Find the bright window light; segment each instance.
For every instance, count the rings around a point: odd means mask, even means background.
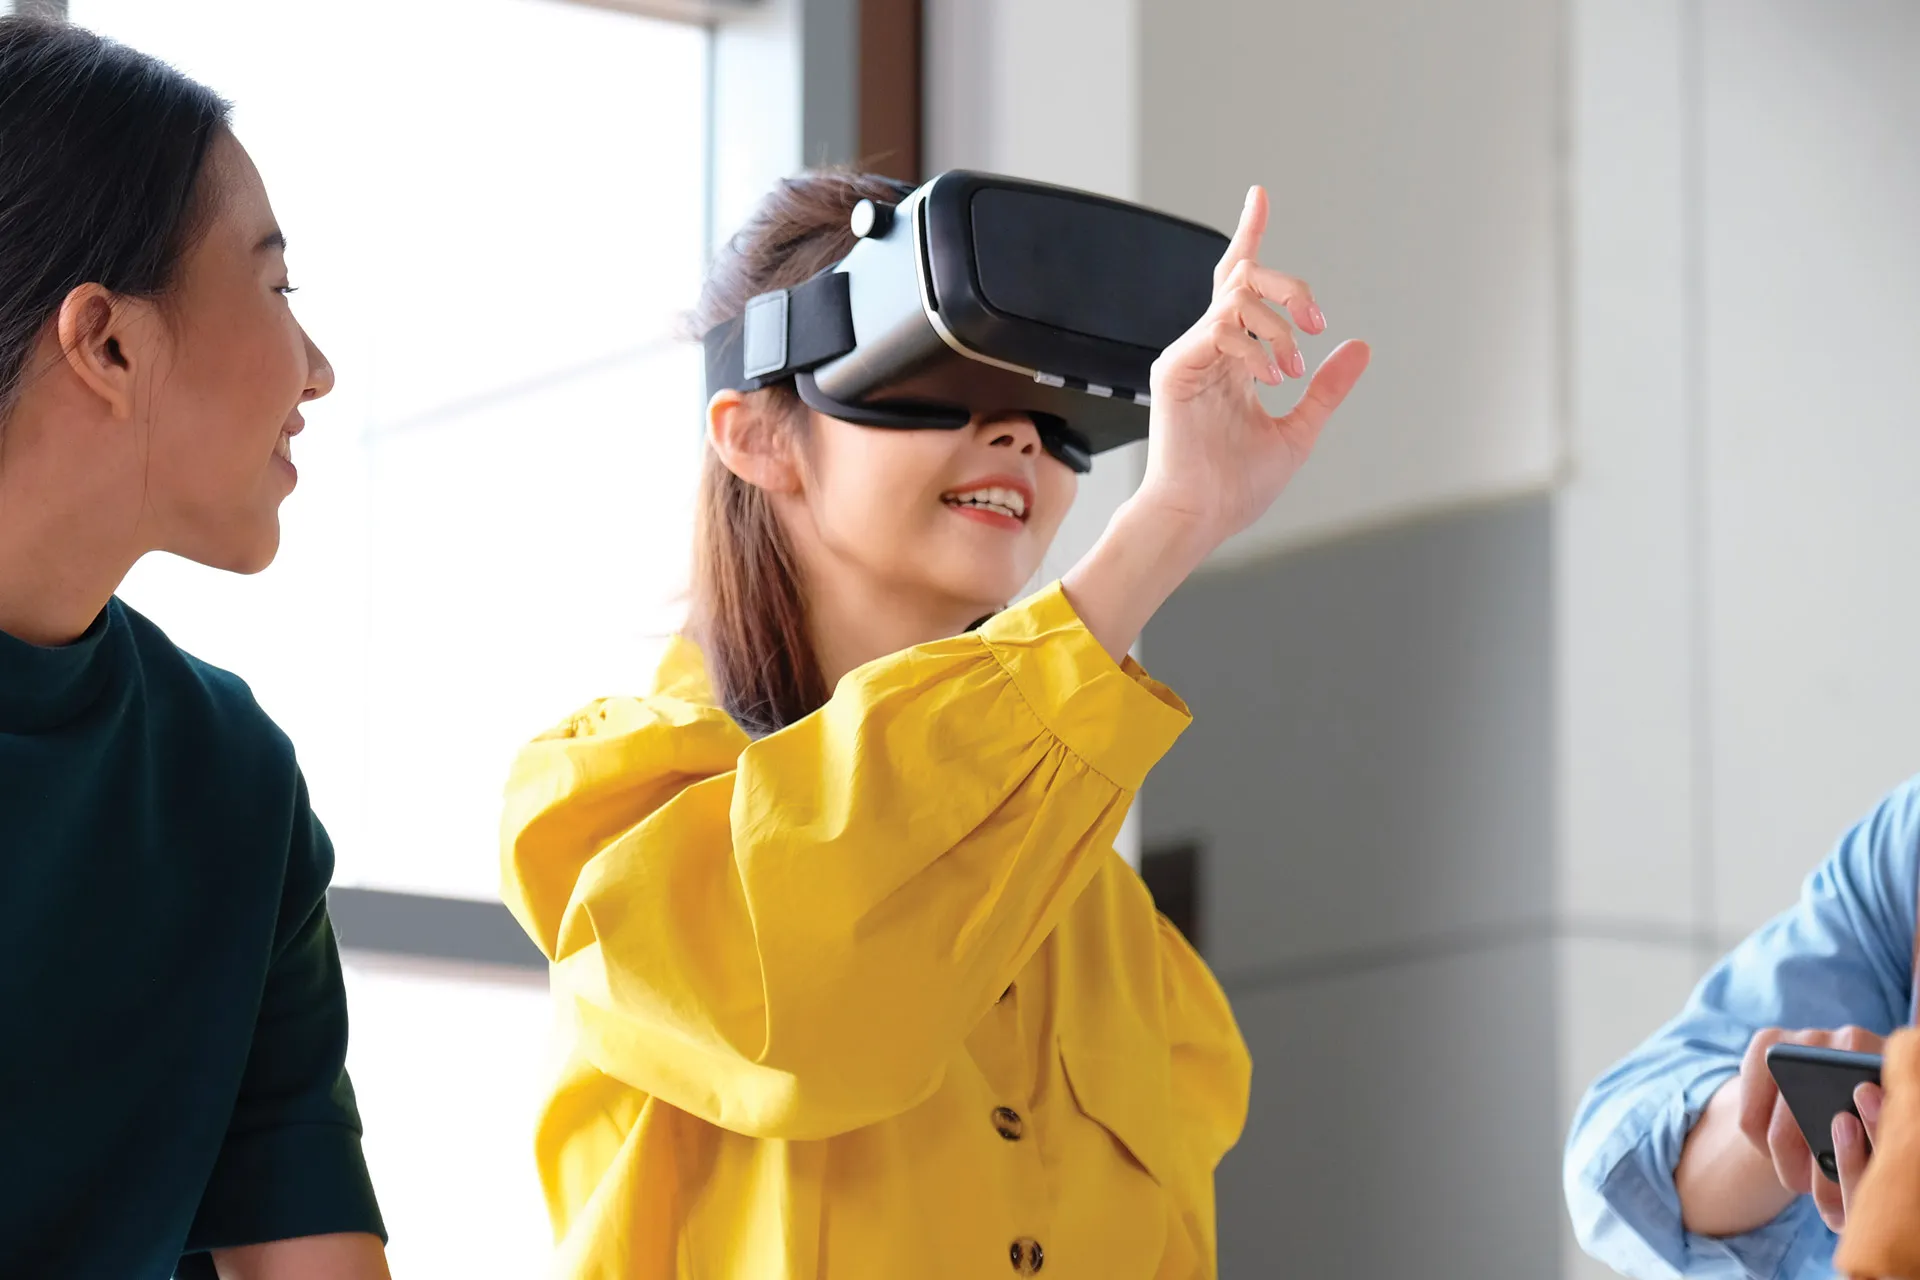
[[[122,594],[192,652],[240,674],[293,739],[338,852],[338,883],[486,898],[495,894],[501,784],[517,747],[594,696],[639,691],[683,586],[699,447],[700,367],[697,349],[672,340],[675,318],[696,297],[703,260],[705,31],[701,28],[544,0],[74,0],[72,19],[174,63],[235,102],[235,130],[259,165],[289,241],[296,311],[339,372],[336,394],[313,407],[294,451],[302,482],[284,509],[282,556],[260,579],[244,580],[158,556],[140,566]]]
[[[350,956],[346,973],[352,1016],[352,1072],[366,1133],[365,1150],[390,1234],[389,1256],[394,1276],[529,1280],[551,1273],[552,1237],[533,1155],[533,1136],[538,1110],[555,1077],[553,1014],[540,974],[476,976],[471,967]]]

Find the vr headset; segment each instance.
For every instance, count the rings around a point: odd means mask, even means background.
[[[863,200],[851,216],[858,243],[845,259],[799,287],[757,295],[740,318],[719,324],[704,337],[708,391],[751,391],[791,379],[804,403],[820,413],[872,428],[964,428],[975,413],[1030,415],[1048,452],[1079,473],[1090,470],[1093,454],[1146,437],[1151,365],[1161,352],[1200,319],[1211,303],[1213,271],[1229,239],[1211,228],[1094,194],[981,173],[951,170],[916,189],[902,186],[898,205]]]

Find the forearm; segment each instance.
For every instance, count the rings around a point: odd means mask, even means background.
[[[214,1251],[213,1261],[220,1280],[392,1280],[381,1240],[371,1234],[335,1234],[279,1241]]]
[[[1769,1157],[1748,1139],[1740,1128],[1741,1089],[1738,1076],[1721,1086],[1689,1134],[1674,1175],[1684,1226],[1695,1234],[1721,1238],[1745,1234],[1774,1220],[1792,1201],[1795,1194],[1782,1185]]]
[[[1120,506],[1098,543],[1062,579],[1062,588],[1089,632],[1115,661],[1123,661],[1152,616],[1210,552],[1213,541],[1189,519],[1162,510],[1135,498]]]

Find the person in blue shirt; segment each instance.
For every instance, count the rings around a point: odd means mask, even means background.
[[[1827,1280],[1848,1201],[1864,1172],[1882,1099],[1876,1086],[1863,1086],[1855,1095],[1861,1121],[1845,1115],[1835,1120],[1838,1183],[1822,1174],[1765,1069],[1764,1051],[1781,1040],[1879,1053],[1885,1037],[1913,1020],[1916,917],[1920,893],[1920,778],[1891,792],[1808,878],[1798,902],[1747,938],[1706,975],[1680,1014],[1593,1084],[1577,1112],[1564,1157],[1565,1192],[1576,1233],[1586,1251],[1625,1275],[1642,1278],[1750,1277],[1756,1280]]]
[[[291,452],[304,404],[330,391],[334,374],[289,309],[285,245],[257,171],[227,128],[224,102],[163,64],[74,28],[11,16],[0,20],[0,1278],[92,1280],[386,1280],[384,1228],[362,1153],[360,1122],[346,1069],[347,1011],[340,962],[325,903],[333,852],[314,814],[291,746],[236,677],[191,658],[115,595],[142,556],[168,551],[223,570],[258,572],[277,554],[280,506],[297,483]]]

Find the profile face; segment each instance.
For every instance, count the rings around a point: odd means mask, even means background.
[[[221,129],[209,150],[201,180],[206,213],[200,236],[183,255],[175,288],[165,302],[167,338],[138,401],[145,408],[146,504],[159,548],[216,568],[254,573],[270,564],[279,549],[279,507],[298,483],[292,441],[305,428],[301,407],[333,389],[333,371],[291,311],[285,244],[259,173],[241,143]]]

